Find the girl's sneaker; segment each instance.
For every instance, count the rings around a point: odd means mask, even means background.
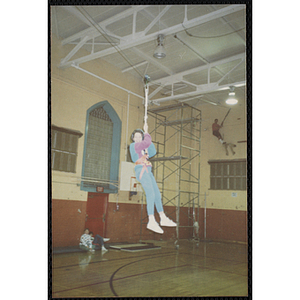
[[[147,225],[147,229],[148,229],[157,233],[162,234],[163,234],[164,231],[162,229],[156,221],[149,221]]]
[[[171,227],[175,227],[178,225],[170,219],[167,217],[165,216],[161,218],[160,225],[162,226]]]

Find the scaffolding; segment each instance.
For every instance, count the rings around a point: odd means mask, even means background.
[[[193,238],[198,240],[200,197],[200,156],[201,134],[201,110],[184,103],[176,104],[148,109],[149,124],[153,120],[155,125],[153,130],[150,131],[152,142],[156,145],[157,155],[149,160],[153,163],[153,170],[156,180],[161,192],[163,205],[173,206],[174,210],[168,215],[175,220],[174,214],[176,214],[176,242],[180,239],[179,232],[179,228],[188,228],[193,229]],[[180,224],[180,214],[185,212],[180,208],[187,207],[187,223],[183,225]],[[141,217],[141,226],[144,221]]]

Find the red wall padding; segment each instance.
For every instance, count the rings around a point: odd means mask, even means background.
[[[119,203],[119,210],[116,209],[116,203],[108,203],[106,222],[106,237],[111,238],[110,242],[130,242],[134,243],[140,240],[176,240],[176,228],[163,227],[164,231],[163,235],[154,233],[146,229],[146,225],[148,220],[146,212],[146,205],[143,206],[143,223],[141,228],[141,204]],[[62,247],[78,245],[80,237],[85,227],[86,201],[58,200],[52,199],[52,247]],[[211,239],[247,242],[247,212],[243,211],[212,209],[207,209],[206,239]],[[180,226],[191,226],[193,222],[188,220],[188,208],[180,208]],[[193,228],[184,227],[179,229],[179,239],[188,239],[193,237]],[[200,208],[199,215],[199,235],[202,240],[204,237],[204,209]],[[168,216],[176,222],[176,208],[167,206],[163,208]],[[157,213],[154,215],[159,223],[159,217]],[[189,215],[192,216],[192,210]],[[196,209],[196,216],[198,216]]]
[[[59,247],[72,246],[79,245],[79,239],[83,232],[85,224],[86,206],[86,202],[82,201],[64,200],[58,200],[52,199],[52,247]],[[77,210],[80,209],[81,213]]]
[[[245,211],[226,210],[214,209],[207,209],[207,222],[206,229],[207,227],[206,235],[207,239],[214,239],[227,240],[234,241],[247,242],[247,212]]]

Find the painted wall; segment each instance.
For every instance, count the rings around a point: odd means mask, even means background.
[[[57,126],[78,130],[85,134],[86,112],[93,104],[108,100],[122,121],[121,150],[119,161],[126,161],[126,148],[130,143],[129,137],[132,131],[143,126],[144,107],[140,98],[132,95],[128,98],[128,93],[74,68],[58,69],[59,61],[66,56],[71,48],[61,46],[58,39],[52,34],[51,55],[51,123]],[[232,191],[213,191],[209,189],[209,180],[210,168],[207,160],[216,159],[246,158],[246,143],[237,144],[235,156],[226,156],[225,152],[216,137],[212,136],[211,125],[216,117],[221,121],[227,112],[226,108],[213,106],[206,104],[201,106],[203,120],[202,125],[201,162],[201,190],[202,200],[200,204],[200,236],[203,237],[203,219],[205,203],[207,210],[207,238],[213,238],[246,241],[246,232],[245,234],[247,204],[245,191],[237,191],[237,197],[232,197]],[[76,173],[71,173],[52,171],[52,225],[53,247],[77,245],[84,226],[87,196],[87,192],[80,191],[80,180],[83,156],[84,136],[79,139]],[[111,241],[134,240],[140,238],[140,221],[141,207],[140,203],[141,195],[132,196],[129,201],[129,193],[120,191],[118,195],[112,193],[109,198],[107,221],[107,236],[112,237]],[[103,60],[99,60],[79,65],[83,68],[140,95],[144,94],[142,80],[121,71]],[[226,141],[235,143],[241,140],[246,140],[246,123],[245,108],[239,105],[231,109],[222,130]],[[180,229],[180,238],[192,238],[192,229]],[[142,232],[142,239],[155,239],[157,236],[146,230],[144,225]],[[174,238],[175,229],[167,229],[166,233],[159,238],[168,239]],[[183,213],[180,221],[182,225],[188,222]],[[174,207],[164,208],[171,213]],[[127,126],[127,116],[129,112],[128,128]],[[116,211],[117,201],[120,209]],[[206,193],[206,204],[204,200],[204,193]]]
[[[247,211],[247,195],[246,191],[219,191],[210,190],[210,166],[208,163],[209,160],[236,159],[245,159],[247,154],[247,142],[238,143],[238,141],[243,141],[247,140],[247,133],[245,107],[243,104],[238,104],[232,107],[224,123],[223,127],[220,131],[226,142],[235,144],[237,146],[234,149],[236,155],[232,155],[231,151],[228,150],[229,154],[227,157],[224,146],[222,146],[216,137],[212,135],[212,126],[214,119],[218,119],[220,124],[224,118],[230,107],[220,107],[205,105],[201,107],[203,119],[202,124],[201,162],[201,194],[206,193],[206,208],[243,211]],[[200,207],[205,207],[204,197]],[[236,193],[236,195],[232,196],[232,192]]]
[[[128,93],[74,68],[60,69],[58,67],[60,61],[67,53],[56,38],[52,35],[51,60],[51,119],[53,125],[73,129],[85,133],[86,115],[87,110],[95,104],[107,100],[111,104],[122,121],[123,128],[122,129],[120,160],[125,160],[126,142],[130,144],[129,135],[136,127],[140,127],[143,122],[143,111],[142,100],[130,94],[129,105],[129,117],[128,132],[126,135],[126,125],[128,101]],[[86,201],[87,197],[87,193],[80,190],[79,186],[81,173],[84,145],[84,135],[79,140],[76,173],[71,173],[52,171],[52,198],[57,199]],[[127,74],[123,74],[117,69],[109,65],[104,60],[99,63],[95,62],[82,64],[82,68],[100,76],[138,94],[143,94],[143,85],[141,81],[134,77]]]

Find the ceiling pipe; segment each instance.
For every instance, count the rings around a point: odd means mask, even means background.
[[[133,92],[118,85],[107,80],[84,69],[75,64],[72,64],[71,66],[88,74],[96,78],[101,80],[114,86],[135,96],[139,98],[144,99],[144,96],[139,95]]]

